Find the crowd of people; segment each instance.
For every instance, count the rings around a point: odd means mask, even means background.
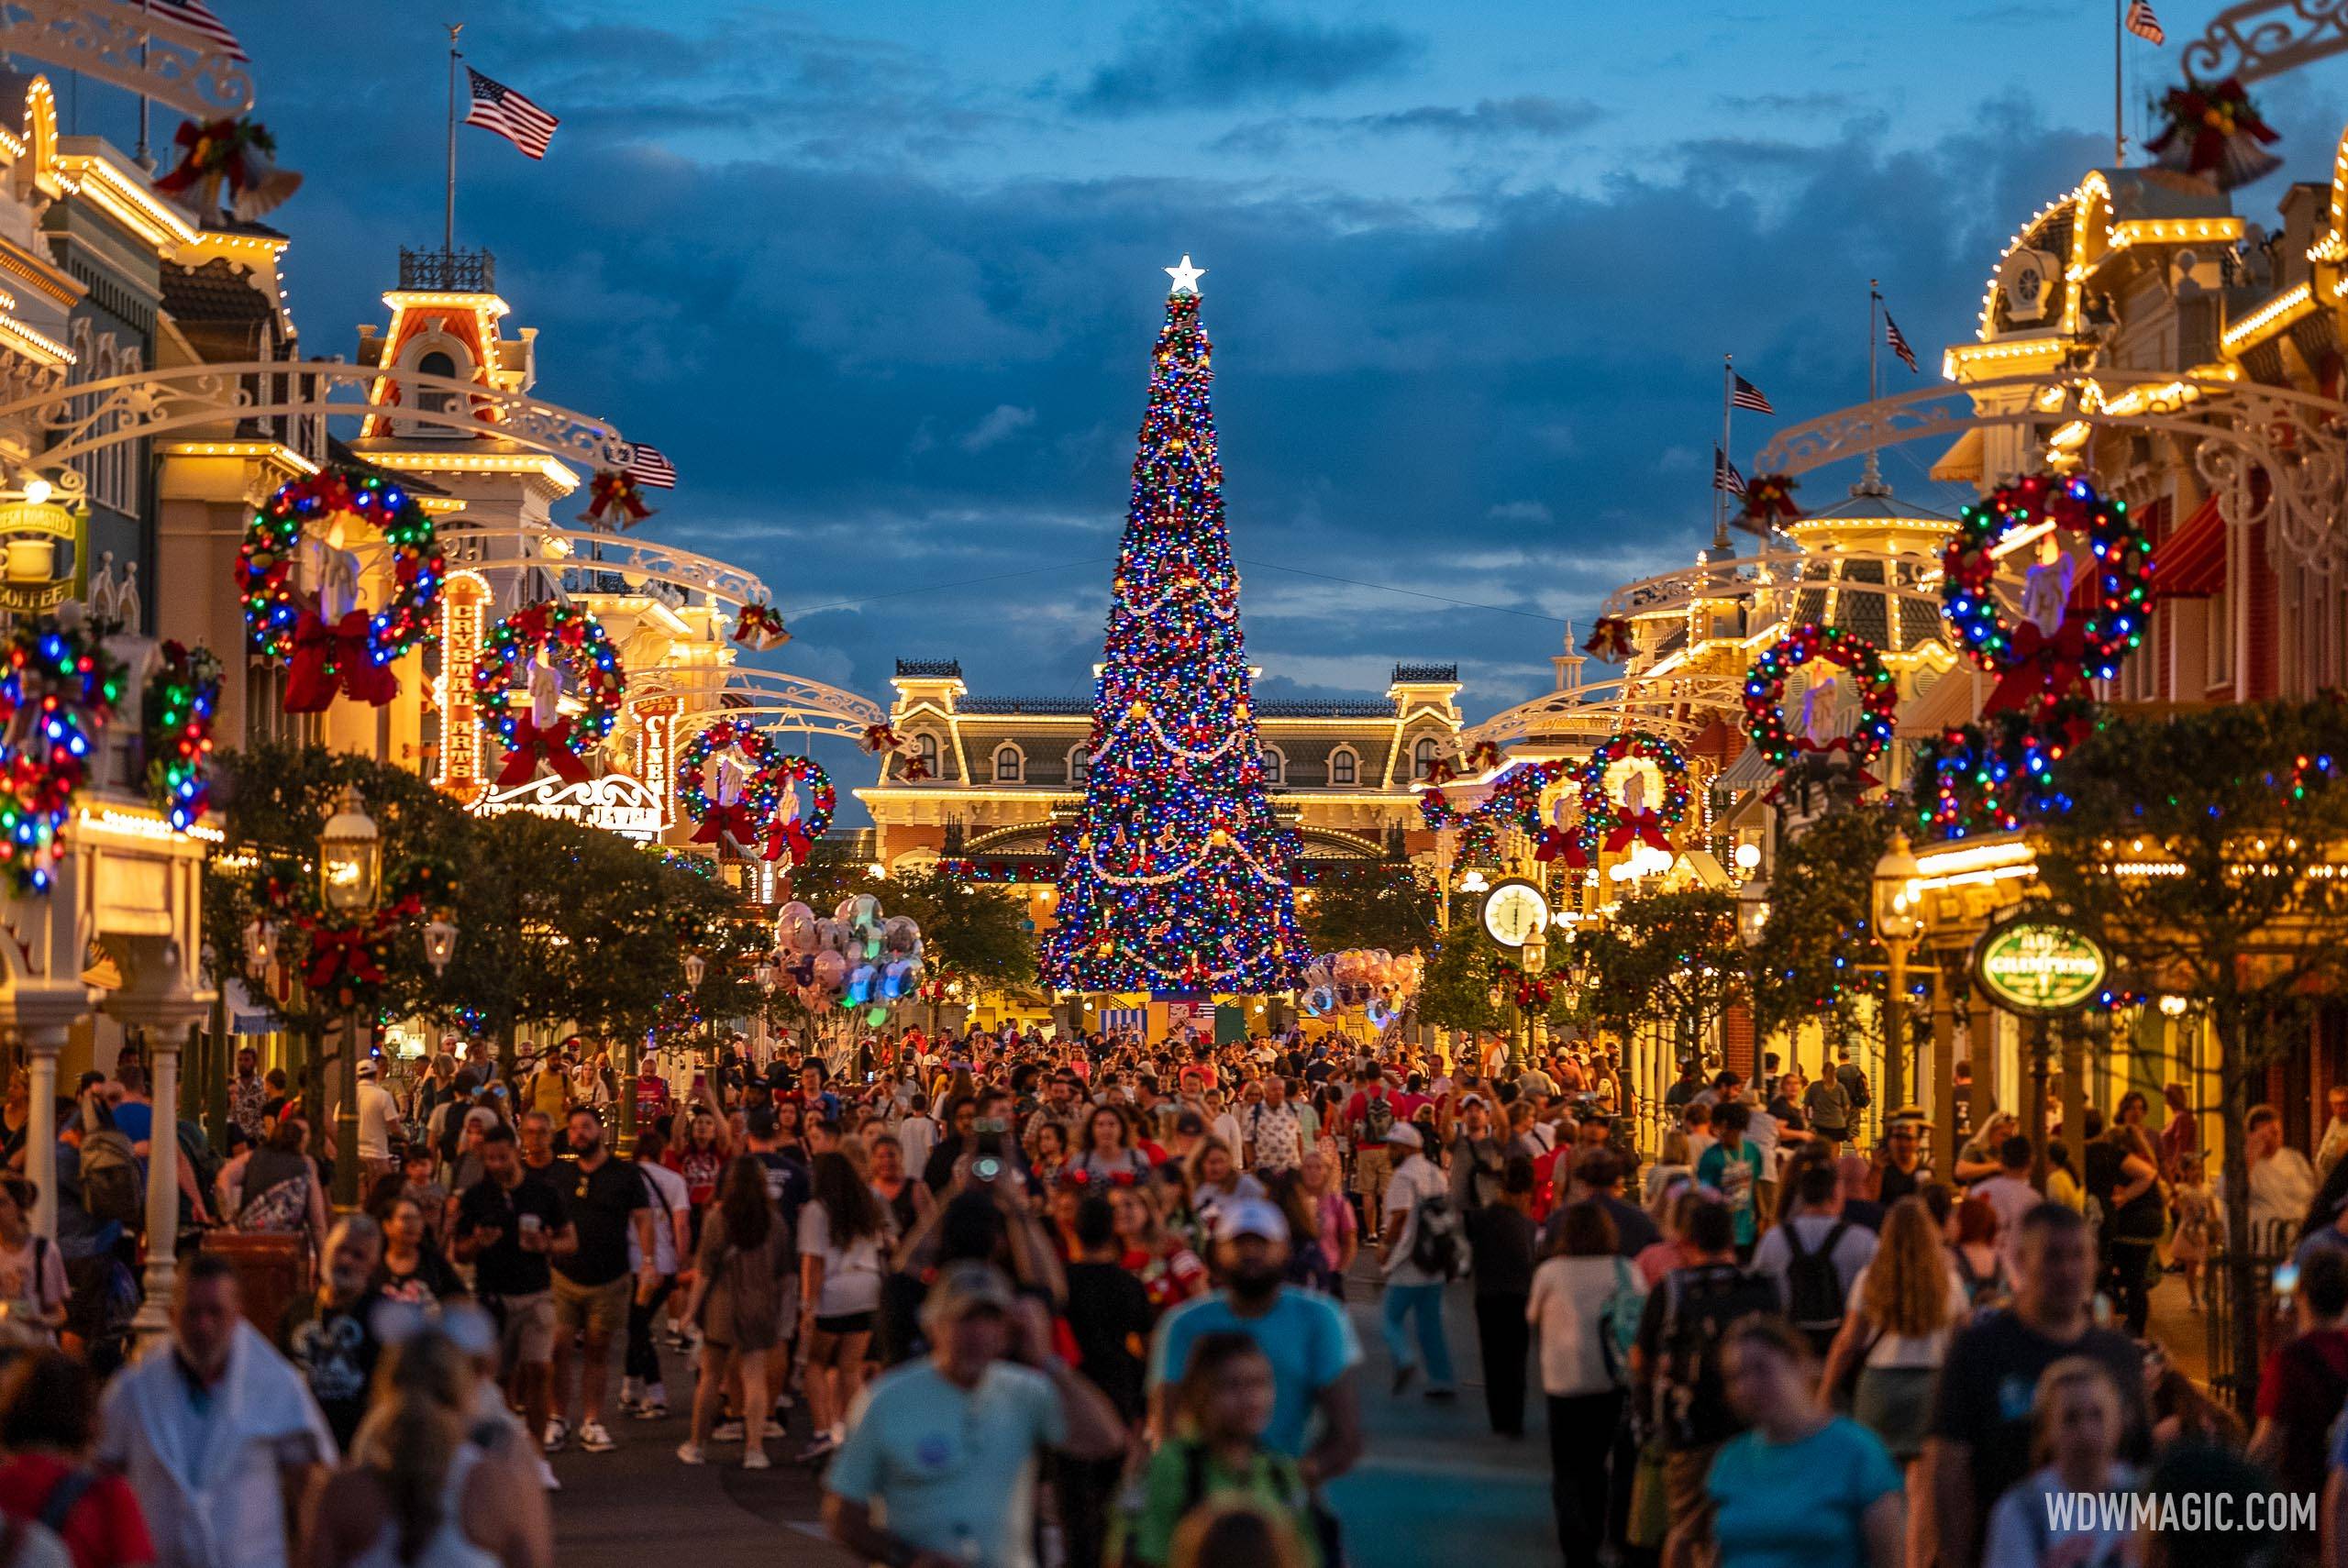
[[[1611,1052],[1576,1042],[1514,1064],[1498,1042],[1444,1055],[1298,1035],[1233,1043],[907,1032],[870,1038],[836,1066],[785,1043],[760,1064],[737,1041],[706,1057],[657,1056],[623,1079],[597,1043],[576,1038],[504,1067],[477,1046],[438,1055],[395,1090],[368,1072],[358,1090],[363,1207],[336,1217],[299,1094],[240,1060],[221,1147],[183,1126],[182,1213],[190,1229],[167,1349],[114,1371],[145,1159],[159,1131],[135,1055],[61,1106],[58,1240],[29,1234],[36,1195],[20,1175],[0,1179],[0,1294],[17,1348],[0,1386],[0,1512],[39,1555],[53,1536],[79,1568],[547,1563],[553,1453],[611,1452],[636,1424],[682,1417],[676,1463],[806,1464],[821,1475],[825,1529],[861,1560],[924,1568],[1265,1563],[1334,1568],[1356,1552],[1328,1490],[1364,1453],[1366,1397],[1449,1403],[1479,1370],[1483,1423],[1503,1442],[1545,1432],[1558,1551],[1566,1563],[2096,1568],[2121,1562],[2348,1562],[2348,1165],[2328,1138],[2306,1186],[2280,1332],[2249,1430],[2144,1339],[2146,1281],[2207,1257],[2216,1217],[2182,1099],[2154,1135],[2140,1095],[2090,1123],[2083,1171],[2045,1165],[2010,1116],[1987,1118],[1939,1176],[1915,1119],[1872,1109],[1858,1068],[1741,1076],[1692,1062],[1656,1106],[1638,1106]],[[2181,1540],[2048,1507],[2057,1494],[2334,1495],[2270,1530]],[[315,1286],[259,1323],[251,1274],[209,1228],[278,1238],[314,1263]],[[1357,1304],[1388,1352],[1381,1387],[1364,1389]],[[2269,1149],[2252,1172],[2269,1201],[2289,1164]]]

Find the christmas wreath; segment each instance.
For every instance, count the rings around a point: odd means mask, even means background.
[[[1503,962],[1495,966],[1500,987],[1520,1011],[1534,1011],[1547,1009],[1553,998],[1552,989],[1544,978],[1513,964]]]
[[[2025,814],[2059,801],[2054,765],[2095,727],[2096,704],[2085,697],[2068,697],[2038,714],[2010,709],[1926,739],[1918,745],[1911,800],[1919,828],[1945,841],[1981,833],[2011,832],[2021,827]]]
[[[767,770],[775,781],[777,808],[769,820],[766,832],[767,843],[763,858],[770,862],[780,859],[787,853],[792,865],[802,864],[828,826],[836,804],[836,791],[825,769],[809,756],[789,755],[777,757]],[[810,802],[806,812],[785,818],[781,811],[782,791],[785,786],[803,781],[809,785]]]
[[[46,617],[18,627],[8,641],[5,664],[0,664],[0,867],[19,894],[46,893],[61,850],[57,841],[75,796],[88,779],[89,757],[99,732],[114,716],[125,685],[125,667],[105,649],[98,629]]]
[[[1539,804],[1542,794],[1551,785],[1572,775],[1573,769],[1567,762],[1528,763],[1512,769],[1493,783],[1487,799],[1466,813],[1454,809],[1441,788],[1431,788],[1422,794],[1419,802],[1423,823],[1433,831],[1456,830],[1461,834],[1460,850],[1470,859],[1486,858],[1497,854],[1500,828],[1512,825],[1534,835],[1541,833]]]
[[[777,860],[788,853],[796,864],[829,823],[836,795],[824,769],[808,757],[781,755],[768,734],[741,721],[723,720],[697,733],[680,754],[677,776],[678,796],[688,815],[699,823],[692,842],[718,844],[730,840],[746,851],[764,841],[763,859]],[[714,800],[710,789],[710,764],[728,748],[738,749],[748,767],[737,797],[730,802]],[[812,810],[805,815],[785,823],[780,816],[784,789],[800,780],[811,784]]]
[[[146,782],[150,799],[177,832],[184,833],[207,812],[209,801],[208,759],[213,747],[212,730],[223,678],[221,663],[208,649],[166,641],[160,649],[161,665],[144,690],[142,741],[147,765]]]
[[[1610,738],[1592,752],[1580,772],[1582,833],[1600,843],[1605,853],[1618,853],[1636,841],[1667,852],[1671,847],[1667,833],[1685,821],[1691,802],[1686,757],[1674,743],[1644,731],[1634,731]],[[1664,787],[1663,804],[1633,810],[1621,803],[1608,789],[1607,775],[1617,761],[1646,759],[1659,770]]]
[[[2157,106],[2168,123],[2146,146],[2162,167],[2206,179],[2221,190],[2229,190],[2256,180],[2280,167],[2282,160],[2265,149],[2280,138],[2264,119],[2238,79],[2230,77],[2213,85],[2188,81],[2166,92]]]
[[[1803,752],[1846,751],[1852,765],[1861,767],[1882,754],[1892,739],[1899,699],[1897,683],[1872,643],[1843,628],[1803,624],[1762,652],[1749,669],[1744,688],[1745,732],[1772,766],[1783,769]],[[1861,712],[1856,732],[1822,745],[1789,730],[1782,699],[1790,672],[1814,660],[1823,660],[1846,669],[1860,688]]]
[[[383,476],[329,470],[281,487],[256,511],[248,525],[235,570],[252,652],[289,667],[283,706],[287,712],[324,712],[338,692],[380,707],[395,696],[398,683],[388,666],[428,635],[446,566],[431,519],[406,491]],[[389,602],[374,614],[354,608],[330,625],[323,621],[316,600],[294,585],[295,557],[306,531],[342,515],[353,516],[377,529],[393,553],[393,591]]]
[[[585,609],[563,603],[542,602],[522,607],[492,626],[473,668],[472,681],[480,725],[495,731],[508,756],[496,781],[501,788],[527,783],[536,776],[541,756],[567,782],[583,782],[590,777],[583,756],[610,734],[622,709],[627,682],[618,652],[596,617]],[[542,649],[552,667],[569,678],[568,688],[582,703],[578,717],[559,716],[542,728],[535,721],[528,684]]]
[[[2039,474],[1999,488],[1962,513],[1957,532],[1944,550],[1942,591],[1946,616],[1970,657],[2000,679],[1983,705],[1985,713],[2025,706],[2045,708],[2078,691],[2088,679],[2111,679],[2124,656],[2140,645],[2154,566],[2149,544],[2122,501],[2102,498],[2087,480]],[[1994,550],[2010,534],[2036,524],[2049,524],[2054,533],[2087,532],[2099,578],[2093,610],[2082,614],[2064,593],[2064,608],[2052,634],[2034,619],[2008,622],[1999,606],[1993,584],[2000,564]]]
[[[373,1010],[394,966],[394,944],[421,916],[454,903],[459,882],[451,861],[421,854],[400,862],[385,877],[382,900],[375,909],[346,914],[321,908],[312,878],[291,858],[274,858],[260,867],[252,890],[253,903],[303,937],[301,951],[293,960],[312,999],[345,1010]],[[266,988],[267,975],[248,975],[249,981]]]

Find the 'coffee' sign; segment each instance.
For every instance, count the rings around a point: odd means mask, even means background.
[[[2042,914],[2022,914],[1992,928],[1976,944],[1972,966],[1977,983],[2001,1007],[2017,1013],[2037,1016],[2066,1015],[2086,1006],[2103,989],[2110,972],[2109,957],[2098,943],[2073,926]]]

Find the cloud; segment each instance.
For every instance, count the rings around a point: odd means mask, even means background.
[[[1869,105],[1858,94],[1829,91],[1811,91],[1800,93],[1764,93],[1746,95],[1723,95],[1717,100],[1720,106],[1739,114],[1763,117],[1828,116],[1863,112]]]
[[[1018,432],[1034,425],[1036,415],[1035,409],[1004,403],[996,406],[958,439],[958,444],[965,453],[977,454],[995,446]]]
[[[1488,509],[1486,516],[1493,521],[1548,524],[1554,521],[1554,514],[1549,506],[1540,502],[1519,500],[1496,504]]]
[[[1396,28],[1377,23],[1325,23],[1307,17],[1278,15],[1241,0],[1200,3],[1167,10],[1133,28],[1119,52],[1096,67],[1068,102],[1078,113],[1113,117],[1185,108],[1215,108],[1253,102],[1282,102],[1326,93],[1397,72],[1421,53],[1420,41]]]
[[[1604,111],[1590,100],[1529,95],[1501,100],[1484,99],[1470,106],[1430,105],[1359,117],[1346,123],[1368,131],[1383,133],[1428,132],[1458,138],[1522,136],[1556,138],[1574,135],[1604,119]]]

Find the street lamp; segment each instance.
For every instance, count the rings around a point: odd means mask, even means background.
[[[445,975],[446,968],[452,959],[458,934],[457,926],[443,912],[437,914],[423,927],[425,955],[437,978]]]
[[[1888,955],[1888,980],[1884,1019],[1885,1036],[1884,1105],[1887,1112],[1898,1110],[1904,1102],[1907,993],[1907,966],[1910,951],[1926,929],[1917,888],[1922,870],[1904,833],[1895,832],[1888,847],[1875,867],[1873,877],[1873,916],[1876,931]]]
[[[382,846],[378,825],[366,814],[357,788],[347,786],[339,810],[325,823],[318,849],[319,892],[322,905],[354,927],[362,925],[375,910],[381,890]],[[358,1208],[360,1193],[357,1099],[360,1043],[359,1010],[355,1005],[345,1009],[338,1073],[334,1193],[337,1207],[347,1213]]]
[[[1737,934],[1741,944],[1748,950],[1757,950],[1762,943],[1771,911],[1767,880],[1758,875],[1747,878],[1739,888],[1736,901]]]
[[[246,923],[241,934],[243,950],[248,972],[256,976],[263,988],[268,985],[268,972],[276,963],[279,927],[263,914],[257,913]]]

